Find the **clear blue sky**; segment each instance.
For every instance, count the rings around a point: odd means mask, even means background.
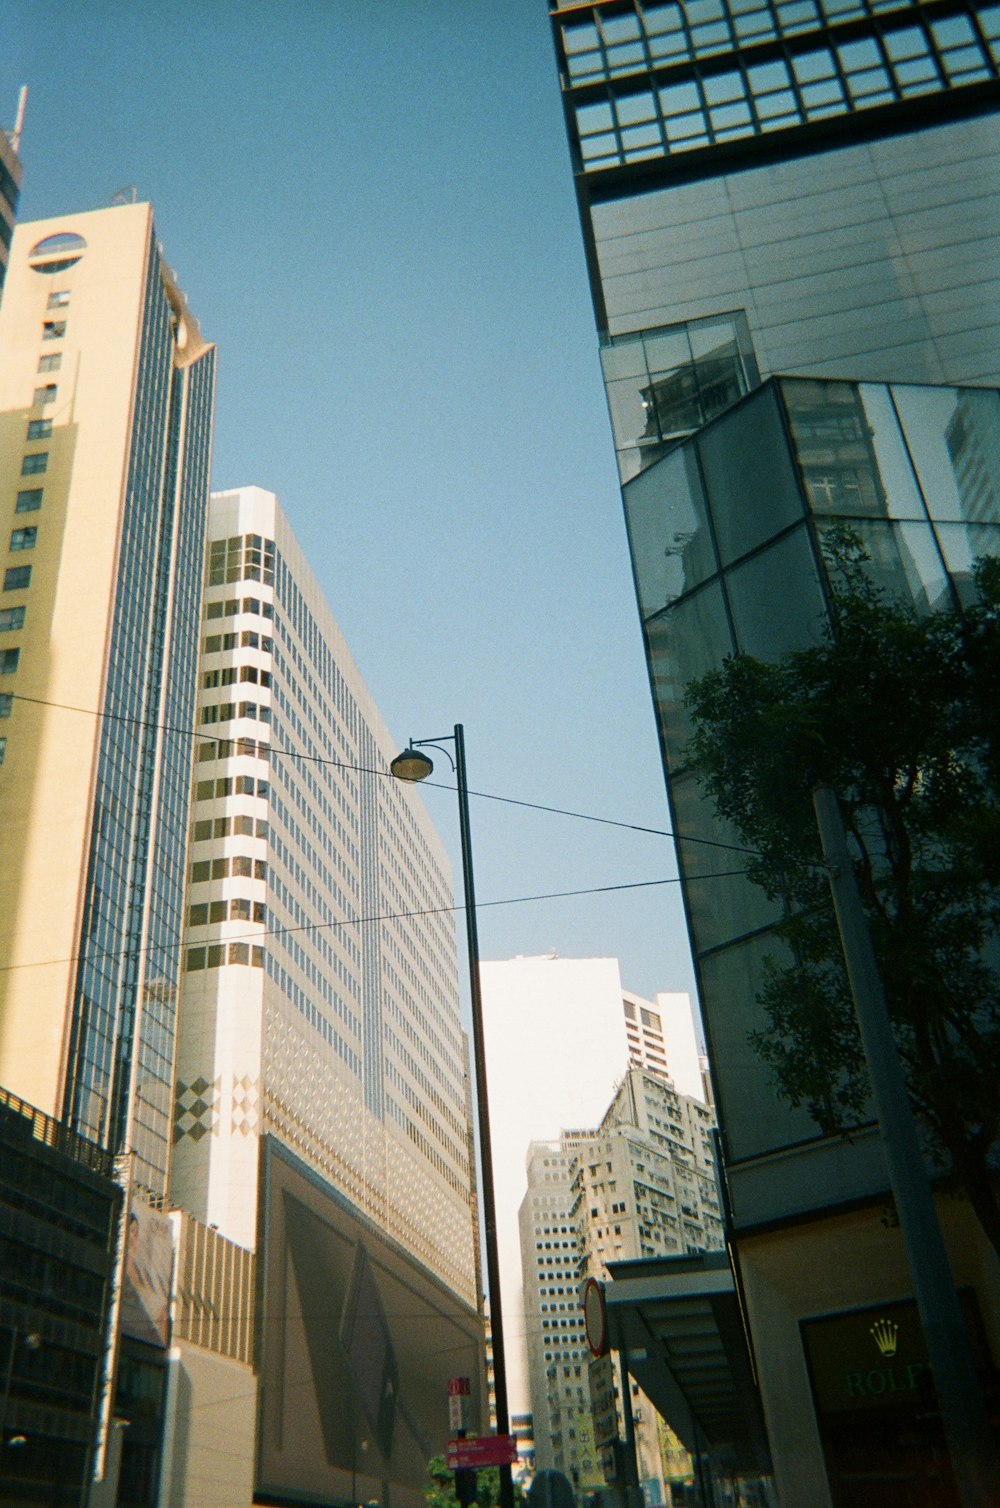
[[[12,124],[20,84],[29,84],[22,220],[105,206],[127,184],[152,203],[166,256],[219,357],[213,486],[262,485],[278,493],[387,722],[402,742],[465,727],[472,788],[663,830],[669,827],[544,0],[175,0],[55,0],[0,0],[0,120]],[[645,993],[691,987],[690,962],[677,885],[482,909],[480,947],[488,959],[554,951],[564,956],[617,955],[626,987]],[[474,800],[472,818],[479,902],[591,887],[636,885],[677,874],[671,840]],[[431,789],[426,802],[460,870],[454,795]]]

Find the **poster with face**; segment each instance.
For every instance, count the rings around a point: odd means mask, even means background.
[[[130,1201],[126,1224],[121,1299],[121,1330],[129,1337],[165,1348],[169,1341],[169,1306],[174,1255],[172,1226],[167,1216],[154,1210],[133,1193]]]

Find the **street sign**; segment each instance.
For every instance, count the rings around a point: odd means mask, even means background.
[[[513,1464],[517,1459],[517,1445],[513,1436],[506,1434],[451,1440],[447,1441],[446,1464],[450,1470],[473,1469],[496,1465]]]

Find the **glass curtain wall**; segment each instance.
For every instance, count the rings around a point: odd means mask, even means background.
[[[632,557],[650,674],[679,845],[684,890],[731,1163],[819,1135],[812,1120],[775,1099],[767,1070],[747,1046],[749,1032],[767,1026],[755,1002],[763,959],[779,950],[770,930],[778,911],[740,872],[738,837],[715,817],[686,761],[691,730],[684,704],[686,686],[732,654],[746,653],[771,661],[819,639],[827,621],[828,587],[822,549],[824,533],[847,521],[868,550],[870,573],[893,595],[911,600],[922,611],[958,604],[971,589],[975,559],[1000,553],[1000,393],[991,389],[928,387],[776,377],[628,482],[623,489]]]

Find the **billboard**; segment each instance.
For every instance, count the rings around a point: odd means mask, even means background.
[[[423,1508],[422,1489],[430,1456],[443,1453],[449,1428],[448,1380],[459,1374],[471,1378],[471,1421],[482,1413],[482,1334],[477,1313],[382,1232],[344,1197],[269,1136],[265,1139],[259,1260],[260,1411],[256,1495],[314,1504],[377,1503],[395,1508]]]
[[[134,1191],[130,1200],[125,1230],[121,1296],[121,1330],[128,1336],[165,1348],[169,1339],[169,1308],[173,1261],[173,1230],[168,1216],[152,1209]]]

